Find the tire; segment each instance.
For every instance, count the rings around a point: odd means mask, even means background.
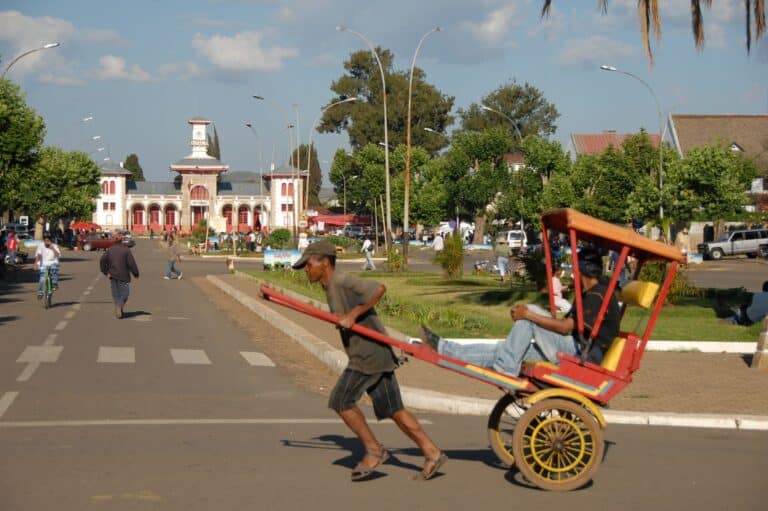
[[[45,304],[45,308],[48,309],[52,307],[52,293],[48,293],[45,297],[44,300]]]
[[[723,250],[718,248],[714,248],[710,253],[710,258],[713,260],[719,260],[723,258],[724,254]]]
[[[563,399],[552,398],[543,400],[530,407],[519,420],[513,435],[513,453],[517,468],[526,479],[543,490],[556,491],[569,491],[582,487],[590,481],[600,466],[604,450],[604,441],[602,429],[593,415],[582,406],[574,402]]]
[[[525,411],[520,398],[516,394],[507,393],[499,399],[489,416],[487,430],[489,443],[494,453],[502,464],[508,468],[512,467],[515,461],[512,446],[512,437],[517,424],[520,418]]]
[[[90,243],[85,243],[83,246],[83,250],[86,251],[91,251],[92,247]]]

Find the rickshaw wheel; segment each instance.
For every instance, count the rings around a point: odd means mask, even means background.
[[[541,489],[553,491],[567,491],[579,488],[591,480],[602,460],[604,448],[604,440],[602,430],[598,422],[589,411],[579,404],[563,399],[546,399],[533,405],[519,420],[514,432],[512,443],[513,453],[517,467],[524,477]]]
[[[525,411],[521,398],[515,394],[511,393],[506,393],[499,400],[494,407],[488,419],[488,434],[489,442],[494,453],[505,467],[510,467],[514,465],[515,459],[513,454],[512,441],[514,431],[520,418]]]

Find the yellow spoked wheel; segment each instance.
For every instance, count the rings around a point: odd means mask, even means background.
[[[488,434],[489,442],[494,453],[499,459],[502,464],[508,467],[513,466],[515,461],[512,449],[512,440],[514,431],[520,418],[527,408],[522,405],[522,399],[514,394],[508,393],[501,397],[494,407],[489,417],[488,424]]]
[[[512,438],[512,449],[516,464],[523,476],[538,487],[546,490],[565,491],[576,489],[589,482],[601,464],[604,448],[603,434],[599,423],[584,407],[574,402],[562,399],[546,399],[535,404],[519,419]]]

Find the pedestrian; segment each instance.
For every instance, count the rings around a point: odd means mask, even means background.
[[[168,280],[173,279],[183,279],[183,272],[176,269],[176,263],[181,261],[180,249],[173,236],[170,236],[168,240],[167,253],[167,270],[164,279]]]
[[[131,251],[123,242],[123,236],[122,232],[118,232],[115,237],[116,243],[107,250],[100,260],[100,268],[102,273],[107,276],[110,281],[111,291],[114,304],[116,318],[121,319],[124,313],[123,309],[128,299],[130,290],[129,285],[132,276],[137,279],[139,278],[139,270]]]
[[[364,271],[375,271],[376,269],[375,265],[373,261],[372,257],[374,250],[374,246],[372,242],[368,236],[365,236],[363,244],[361,250],[364,254],[366,259],[362,269]]]
[[[447,460],[446,456],[434,443],[422,428],[418,420],[404,407],[394,370],[397,366],[397,360],[390,347],[352,332],[350,328],[356,323],[386,335],[386,330],[378,317],[374,308],[387,290],[382,284],[335,270],[336,247],[327,241],[319,241],[308,246],[298,261],[293,265],[294,269],[304,269],[309,281],[313,283],[320,282],[324,289],[330,311],[338,316],[341,336],[349,362],[329,397],[329,407],[338,413],[347,426],[354,432],[365,448],[365,455],[351,473],[351,478],[356,481],[369,478],[378,466],[386,462],[390,455],[375,437],[357,403],[365,392],[372,400],[375,415],[379,420],[391,418],[403,432],[419,446],[425,457],[424,469],[414,478],[418,480],[429,480]]]
[[[563,296],[563,292],[568,291],[569,290],[568,286],[564,286],[561,281],[564,271],[559,263],[555,263],[553,267],[552,286],[553,295],[554,299],[554,303],[559,312],[566,313],[570,311],[571,307],[571,303],[566,300]]]
[[[507,270],[508,272],[510,249],[508,242],[503,238],[497,238],[497,239],[494,245],[494,253],[497,257],[497,266],[499,271],[501,283],[505,281]]]
[[[6,252],[6,257],[12,267],[16,265],[16,255],[18,248],[18,240],[16,236],[14,231],[9,231],[7,235],[7,239],[5,244]]]
[[[440,253],[444,248],[444,240],[442,234],[438,233],[435,238],[433,242],[432,247],[435,252],[436,255],[440,254]]]

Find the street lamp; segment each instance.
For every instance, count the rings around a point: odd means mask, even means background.
[[[619,73],[633,78],[643,84],[653,97],[657,111],[657,115],[659,128],[659,182],[659,214],[660,226],[665,235],[668,244],[669,242],[669,234],[668,229],[664,229],[663,190],[663,139],[662,137],[664,129],[660,103],[656,94],[648,83],[638,76],[632,73],[618,69],[617,67],[608,65],[601,65],[600,69],[606,71]]]
[[[523,138],[519,129],[516,122],[508,115],[500,111],[483,104],[481,104],[481,109],[488,111],[493,112],[506,118],[510,123],[514,129],[520,142]]]
[[[391,219],[391,205],[389,159],[388,124],[387,111],[386,79],[383,67],[380,58],[373,45],[367,38],[360,33],[344,26],[337,26],[336,30],[340,32],[348,32],[359,38],[368,46],[378,65],[380,72],[382,83],[384,127],[385,168],[385,190],[386,212],[386,220],[385,239],[388,250],[390,242],[392,224]]]
[[[53,43],[47,43],[42,46],[25,52],[13,59],[5,69],[2,75],[0,78],[4,78],[6,74],[13,65],[19,60],[24,57],[28,55],[39,51],[58,47],[61,43],[55,42]]]
[[[263,195],[263,156],[262,143],[261,139],[252,124],[246,121],[245,126],[253,133],[257,140],[258,158],[259,172],[261,177],[260,182],[260,195]]]
[[[406,133],[406,151],[404,181],[404,198],[403,221],[404,225],[403,240],[403,263],[406,270],[408,266],[409,231],[410,177],[411,141],[411,134],[412,92],[413,80],[416,58],[423,43],[427,37],[436,32],[441,31],[441,27],[437,26],[422,36],[417,46],[413,56],[410,72],[408,94]]]
[[[350,97],[334,102],[322,109],[312,124],[308,138],[307,157],[307,183],[305,197],[306,195],[305,204],[305,209],[308,208],[309,190],[309,183],[311,168],[311,160],[312,138],[317,124],[325,113],[329,109],[340,104],[348,103],[358,101],[358,97]]]
[[[287,108],[282,107],[277,103],[263,96],[259,95],[252,95],[253,98],[262,101],[269,103],[275,107],[279,110],[282,110],[285,114],[286,125],[290,128],[296,127],[290,121],[290,113]],[[291,132],[289,130],[289,163],[292,167],[294,166],[293,155],[293,137]]]

